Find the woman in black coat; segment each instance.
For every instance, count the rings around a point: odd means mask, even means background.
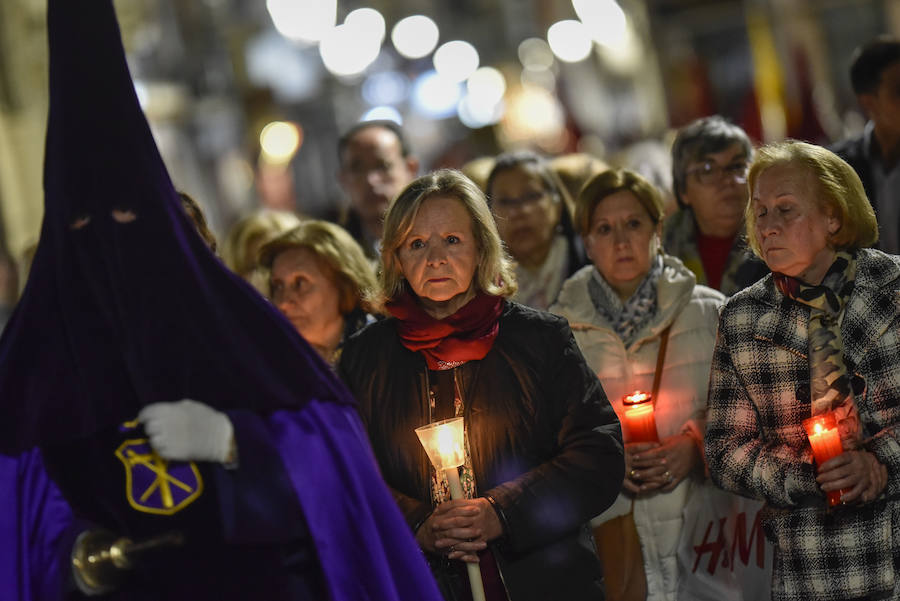
[[[444,170],[416,179],[397,197],[386,215],[382,255],[382,301],[390,318],[371,325],[347,342],[337,371],[357,397],[380,468],[448,599],[464,598],[468,594],[463,561],[480,563],[488,599],[600,599],[601,571],[584,523],[614,501],[625,474],[619,424],[596,377],[584,361],[565,320],[506,300],[515,290],[514,277],[483,193],[459,172]],[[417,427],[456,415],[466,418],[466,461],[459,471],[466,499],[450,500],[445,479],[433,469],[413,430]]]

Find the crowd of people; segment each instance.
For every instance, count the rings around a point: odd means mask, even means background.
[[[896,92],[900,87],[900,41],[881,37],[859,48],[851,69],[852,84],[870,120],[862,137],[827,148],[791,139],[756,147],[742,129],[718,115],[701,118],[679,129],[671,149],[671,190],[662,190],[637,171],[586,155],[551,157],[520,150],[482,159],[472,169],[423,171],[400,126],[387,120],[357,123],[339,139],[340,182],[349,202],[336,223],[265,209],[239,220],[219,248],[195,200],[171,187],[133,94],[110,9],[99,9],[95,24],[75,19],[65,0],[50,1],[52,71],[45,225],[28,286],[0,342],[1,486],[10,511],[0,521],[1,547],[21,558],[0,580],[20,601],[106,595],[111,599],[424,599],[675,601],[687,570],[677,557],[692,493],[705,483],[764,502],[761,523],[774,552],[770,596],[777,601],[900,599],[900,340],[900,136]],[[416,428],[462,417],[461,497],[419,444]],[[98,189],[81,142],[91,133],[67,115],[120,110],[118,130],[95,141],[117,180]],[[71,93],[71,74],[106,64],[118,89],[99,102],[90,88]],[[142,539],[150,550],[100,571],[83,567],[110,530],[106,559]],[[832,419],[837,451],[823,457],[807,422]],[[647,438],[630,412],[647,399],[654,419]],[[637,537],[637,573],[624,563],[626,527]],[[164,479],[142,491],[132,487],[141,467]],[[97,44],[78,57],[71,44],[89,34]],[[152,150],[132,162],[123,150],[137,142]]]

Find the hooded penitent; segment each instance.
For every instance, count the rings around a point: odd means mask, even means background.
[[[209,480],[196,506],[210,510],[155,515],[135,508],[125,486],[127,462],[116,460],[119,426],[148,404],[193,398],[235,417],[240,413],[259,416],[291,498],[273,503],[301,506],[321,576],[333,599],[438,599],[438,595],[408,529],[381,480],[350,397],[328,367],[271,305],[215,259],[186,218],[139,106],[127,66],[111,0],[50,0],[48,14],[50,50],[50,102],[45,165],[45,213],[39,245],[25,292],[0,341],[0,451],[13,454],[40,444],[45,450],[76,513],[123,534],[148,535],[175,527],[191,530],[191,519],[204,520],[199,535],[227,547],[231,536],[217,530],[215,516],[227,514],[216,494],[222,466],[201,465]],[[266,473],[255,484],[266,490]],[[241,465],[252,464],[253,457],[241,457]],[[230,575],[224,570],[215,577],[227,580]]]

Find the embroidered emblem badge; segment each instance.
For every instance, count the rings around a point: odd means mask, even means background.
[[[199,471],[194,462],[169,462],[158,455],[152,448],[146,438],[125,440],[114,453],[124,465],[126,474],[126,496],[131,507],[138,511],[160,515],[171,515],[183,509],[198,498],[203,490],[203,482]]]

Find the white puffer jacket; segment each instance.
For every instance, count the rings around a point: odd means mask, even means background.
[[[721,293],[696,283],[696,276],[675,257],[663,255],[663,269],[657,287],[657,314],[627,348],[608,322],[595,309],[588,293],[588,283],[592,276],[593,264],[582,268],[566,281],[551,311],[568,319],[581,350],[600,380],[609,399],[621,420],[623,415],[622,397],[636,390],[651,391],[662,330],[672,324],[655,414],[659,436],[664,438],[693,430],[696,440],[703,441],[709,372],[715,341],[719,310],[726,299]],[[634,501],[634,518],[641,542],[648,587],[648,601],[674,601],[678,587],[677,545],[683,521],[682,511],[688,499],[694,478],[686,478],[671,492],[643,496]],[[591,522],[596,526],[614,517],[628,513],[632,504],[631,498],[622,494],[610,508]],[[703,477],[699,469],[695,477]]]

